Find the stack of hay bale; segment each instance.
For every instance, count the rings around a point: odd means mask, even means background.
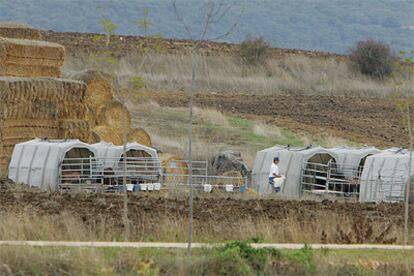
[[[64,61],[65,50],[63,46],[57,44],[40,41],[40,31],[20,25],[6,24],[0,24],[0,175],[6,175],[7,167],[15,144],[23,142],[37,137],[55,139],[77,138],[86,141],[90,139],[90,131],[89,122],[85,118],[87,109],[85,104],[86,92],[86,85],[78,81],[60,79],[60,71]]]
[[[81,72],[74,76],[74,80],[67,80],[61,79],[61,67],[64,62],[65,51],[64,47],[58,44],[41,41],[41,35],[40,31],[21,24],[0,23],[0,175],[7,175],[7,167],[15,144],[30,140],[34,138],[63,139],[77,139],[91,143],[104,141],[119,145],[123,144],[123,134],[125,129],[127,134],[128,142],[137,142],[151,147],[151,137],[142,129],[131,128],[131,115],[124,105],[115,100],[112,83],[110,76],[94,71]]]
[[[73,75],[69,78],[76,80],[81,81],[87,84],[87,94],[86,98],[87,112],[86,117],[92,129],[91,136],[91,142],[98,142],[103,141],[112,143],[115,145],[122,145],[124,138],[124,131],[127,135],[127,142],[136,142],[147,146],[151,146],[151,139],[148,133],[144,130],[140,128],[132,128],[132,118],[130,113],[124,104],[116,100],[111,76],[107,74],[94,70],[86,70]]]

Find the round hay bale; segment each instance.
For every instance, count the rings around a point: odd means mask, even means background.
[[[101,139],[99,135],[95,130],[91,130],[90,135],[89,133],[89,138],[88,142],[89,144],[93,144],[101,142]]]
[[[186,162],[179,162],[184,159],[172,154],[166,153],[160,153],[159,156],[161,163],[162,170],[163,174],[163,179],[165,183],[174,185],[175,184],[186,184],[188,181],[188,167]]]
[[[100,125],[104,125],[112,127],[126,129],[130,129],[132,121],[131,115],[127,108],[123,104],[118,101],[112,101],[105,105],[98,116],[98,122]]]
[[[95,142],[106,142],[111,143],[115,145],[122,145],[123,143],[123,134],[122,129],[114,127],[104,126],[100,125],[102,126],[98,126],[94,127],[90,136],[94,141]]]
[[[114,99],[114,94],[113,90],[112,79],[110,75],[99,71],[93,70],[87,70],[76,73],[70,77],[73,79],[85,82],[87,85],[87,97],[86,102],[92,109],[97,111],[110,102]]]
[[[98,125],[98,119],[96,113],[93,109],[88,106],[86,106],[85,110],[84,119],[89,122],[90,127],[92,128]]]
[[[151,138],[150,136],[144,129],[140,128],[134,128],[132,129],[131,129],[127,137],[128,142],[136,142],[142,145],[144,145],[150,147],[152,146]]]
[[[240,186],[244,184],[244,179],[242,174],[241,173],[241,172],[233,170],[234,171],[229,171],[222,174],[222,176],[226,177],[230,177],[227,179],[223,179],[223,183],[221,183],[225,185],[229,184],[236,185]]]

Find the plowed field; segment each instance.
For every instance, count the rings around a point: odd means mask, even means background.
[[[324,133],[348,139],[355,142],[382,147],[406,146],[408,141],[408,135],[401,122],[402,114],[396,109],[394,104],[389,99],[375,98],[338,97],[319,96],[283,95],[257,95],[230,93],[197,93],[194,98],[195,105],[202,107],[212,107],[224,112],[264,121],[293,130],[316,134]],[[158,102],[160,105],[173,107],[186,106],[188,102],[188,93],[152,92],[146,93],[145,98]]]
[[[395,243],[398,239],[403,222],[403,204],[366,204],[325,201],[320,202],[308,201],[291,201],[276,199],[268,199],[246,200],[222,196],[217,198],[200,195],[195,197],[194,204],[195,234],[205,240],[217,240],[243,238],[250,238],[255,234],[259,236],[264,235],[267,240],[287,242],[310,242],[355,243],[371,242],[380,243]],[[42,192],[4,190],[0,195],[0,217],[5,214],[17,217],[48,217],[59,223],[63,223],[68,214],[77,220],[89,231],[103,231],[115,235],[123,231],[122,212],[122,196],[115,195],[79,194],[65,194]],[[132,226],[133,240],[142,240],[151,235],[158,241],[184,241],[186,234],[186,220],[188,213],[188,204],[185,199],[169,198],[161,195],[153,194],[151,195],[130,195],[129,200],[129,216]],[[410,221],[413,222],[414,215],[412,211]]]
[[[113,55],[117,57],[134,55],[142,52],[144,48],[151,48],[155,45],[162,48],[163,52],[172,53],[188,53],[194,47],[195,42],[190,40],[170,39],[146,38],[138,36],[129,36],[111,35],[109,49],[106,45],[105,40],[105,36],[92,33],[78,33],[74,32],[63,33],[50,31],[46,31],[42,33],[43,38],[47,41],[58,43],[64,45],[69,56],[80,56],[87,54],[110,51]],[[304,55],[313,58],[323,58],[334,57],[340,59],[345,59],[345,56],[333,53],[294,49],[272,48],[272,56],[279,57],[286,55]],[[236,44],[206,41],[202,41],[198,47],[201,51],[207,55],[228,54],[232,54],[237,46]]]

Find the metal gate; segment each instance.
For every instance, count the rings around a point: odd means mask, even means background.
[[[184,189],[189,188],[188,180],[189,176],[188,171],[181,169],[189,167],[189,161],[185,160],[171,160],[167,165],[162,166],[159,159],[153,158],[145,158],[127,157],[125,161],[120,159],[100,158],[91,158],[65,158],[59,167],[58,188],[61,191],[71,191],[82,190],[112,192],[122,191],[124,186],[124,178],[127,185],[139,186],[145,190],[180,189]],[[208,175],[208,161],[192,161],[192,184],[193,188],[206,191],[210,191],[214,189],[222,189],[229,192],[235,190],[247,185],[247,178],[236,176],[216,176]]]
[[[331,160],[328,164],[307,162],[303,164],[301,178],[301,193],[307,193],[324,195],[327,194],[332,194],[340,196],[358,196],[360,188],[360,176],[362,171],[362,167],[357,167],[347,164],[342,164],[339,166]]]

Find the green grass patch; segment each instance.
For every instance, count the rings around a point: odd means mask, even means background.
[[[0,275],[14,274],[19,275],[60,275],[64,274],[77,275],[276,275],[409,275],[414,269],[414,252],[410,251],[362,250],[315,250],[308,247],[296,250],[255,249],[246,241],[229,241],[222,246],[210,248],[193,249],[191,260],[187,255],[186,250],[178,249],[143,249],[121,248],[83,248],[49,247],[0,246]]]

